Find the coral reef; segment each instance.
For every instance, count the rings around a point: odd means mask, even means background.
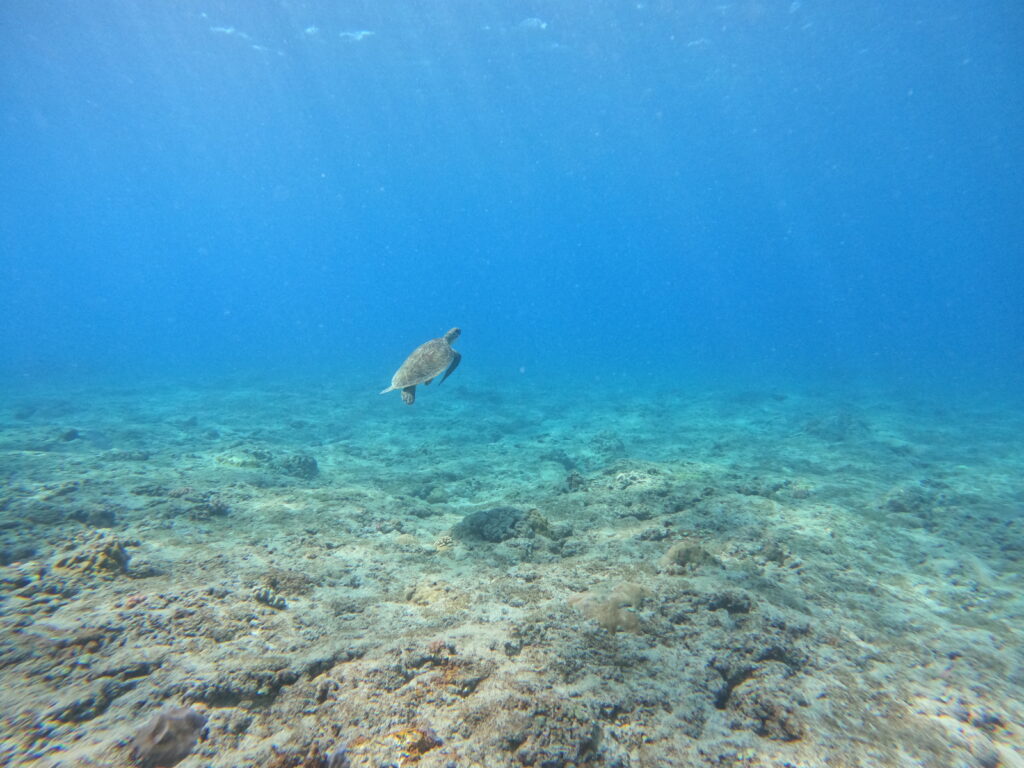
[[[17,768],[176,766],[180,768],[375,768],[379,766],[593,768],[828,766],[1017,766],[1024,754],[1021,593],[1024,415],[985,404],[957,415],[892,400],[771,392],[677,394],[605,390],[462,389],[432,409],[375,409],[358,391],[325,398],[323,388],[247,389],[212,384],[200,389],[108,390],[0,402],[0,702],[0,763]]]

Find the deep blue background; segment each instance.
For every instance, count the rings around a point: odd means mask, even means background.
[[[129,370],[169,376],[237,370],[345,372],[381,387],[410,347],[459,323],[466,362],[491,373],[602,374],[661,382],[696,377],[1011,385],[1024,369],[1024,8],[1017,0],[874,2],[424,2],[284,3],[218,2],[47,2],[8,0],[0,11],[0,371],[8,381]],[[359,29],[375,32],[358,42],[339,35]]]

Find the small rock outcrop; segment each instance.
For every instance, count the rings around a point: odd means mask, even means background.
[[[193,709],[172,707],[160,712],[138,731],[132,740],[131,756],[134,763],[143,768],[165,768],[175,765],[189,755],[197,743],[207,723],[207,717]]]
[[[111,536],[100,535],[100,536],[80,538],[76,545],[54,562],[55,569],[82,574],[119,575],[127,572],[130,556],[125,547],[138,543]]]
[[[464,540],[480,540],[495,543],[514,538],[523,537],[531,538],[538,534],[550,535],[550,524],[535,510],[525,511],[512,507],[498,507],[475,512],[467,516],[451,530],[456,538]]]

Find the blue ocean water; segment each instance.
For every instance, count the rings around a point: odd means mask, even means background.
[[[127,765],[508,767],[837,766],[900,768],[1022,765],[1024,749],[1024,9],[1019,0],[576,0],[263,0],[5,0],[0,6],[0,707],[0,764],[36,768]],[[413,409],[382,390],[411,349],[457,325],[462,363],[449,381],[420,387]]]
[[[1024,160],[1024,12],[1018,2],[746,0],[734,2],[296,2],[12,2],[0,10],[0,305],[0,365],[8,382],[88,375],[202,376],[241,371],[353,376],[375,392],[411,346],[460,324],[466,368],[498,377],[635,382],[788,380],[923,386],[939,383],[1012,391],[1024,369]]]

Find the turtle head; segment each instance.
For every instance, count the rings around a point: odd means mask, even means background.
[[[454,342],[461,334],[461,328],[456,327],[449,330],[443,337],[446,342],[450,344]]]

